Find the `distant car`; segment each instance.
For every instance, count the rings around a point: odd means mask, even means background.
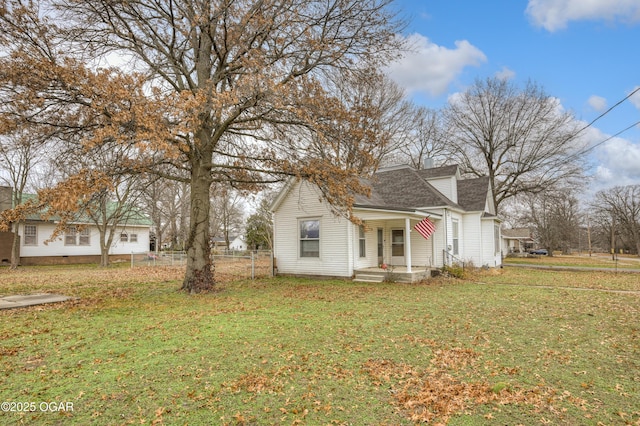
[[[535,255],[548,255],[548,251],[545,249],[534,249],[536,250],[532,250],[528,253]]]

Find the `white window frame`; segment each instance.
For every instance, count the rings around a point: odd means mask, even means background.
[[[76,246],[77,244],[77,237],[78,231],[76,226],[69,226],[65,231],[64,241],[64,245],[67,246]]]
[[[25,224],[24,227],[24,236],[23,245],[28,246],[37,246],[38,244],[38,238],[37,225],[33,224]],[[33,234],[28,233],[27,229],[33,229]],[[30,239],[33,239],[33,241],[29,242]]]
[[[137,243],[138,241],[138,234],[136,233],[133,233],[129,234],[129,242],[133,243]]]
[[[501,248],[500,233],[501,235],[500,229],[500,225],[496,224],[494,224],[494,240],[495,253],[497,254],[501,252]]]
[[[90,244],[90,230],[88,227],[84,227],[78,234],[78,245],[83,246],[89,246]]]
[[[127,232],[123,231],[120,234],[120,239],[119,237],[120,242],[129,242],[129,234]]]
[[[460,232],[460,227],[459,220],[457,219],[452,219],[452,239],[453,251],[453,255],[458,256],[460,253],[460,248],[459,246],[460,240],[459,236]]]
[[[359,246],[359,257],[362,258],[366,258],[366,239],[364,225],[359,225],[358,228],[359,236],[358,234]]]
[[[320,241],[321,223],[320,218],[305,218],[298,220],[298,247],[299,253],[298,257],[302,259],[320,259]],[[317,222],[317,237],[310,237],[308,232],[304,234],[305,228],[303,227],[305,223],[309,223],[311,222]],[[317,242],[317,251],[305,250],[304,246],[311,245],[312,242]],[[305,254],[310,253],[312,254]]]

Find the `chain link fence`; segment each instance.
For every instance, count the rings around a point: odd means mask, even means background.
[[[222,280],[227,279],[255,279],[255,278],[272,276],[273,264],[271,251],[259,250],[261,251],[237,251],[215,252],[211,256],[217,278]],[[187,256],[185,251],[163,251],[157,253],[153,252],[137,253],[131,253],[131,268],[146,266],[185,266],[187,261]]]

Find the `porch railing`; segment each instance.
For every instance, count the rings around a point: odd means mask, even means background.
[[[443,258],[444,262],[443,266],[452,266],[453,264],[457,264],[461,265],[463,270],[465,269],[465,264],[464,260],[450,253],[446,250],[443,249]]]

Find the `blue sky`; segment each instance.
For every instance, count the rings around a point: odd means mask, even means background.
[[[640,0],[396,0],[395,6],[409,22],[404,35],[415,48],[389,70],[390,77],[407,90],[415,102],[435,109],[445,105],[449,96],[464,90],[478,78],[498,76],[511,79],[521,87],[530,79],[543,87],[548,95],[558,98],[562,106],[587,124],[640,86]],[[589,192],[618,185],[640,184],[640,127],[636,126],[621,135],[601,144],[590,153],[593,178]],[[640,91],[596,122],[585,134],[591,144],[597,144],[640,120]]]

